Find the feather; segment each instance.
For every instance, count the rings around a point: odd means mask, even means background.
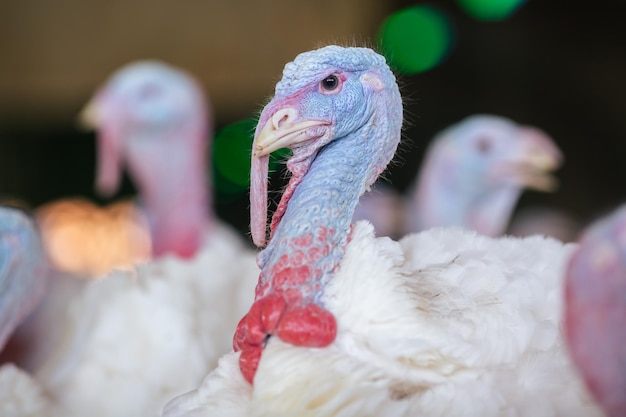
[[[325,291],[323,302],[338,320],[337,339],[326,348],[300,347],[271,338],[263,354],[253,386],[246,386],[235,370],[237,354],[227,354],[198,389],[170,402],[165,409],[164,417],[224,415],[235,416],[399,416],[474,416],[602,416],[589,396],[569,359],[560,329],[563,274],[566,262],[575,247],[542,237],[494,239],[459,229],[434,229],[406,237],[397,242],[385,237],[376,238],[369,222],[358,222],[339,269]],[[240,402],[228,400],[236,395]]]

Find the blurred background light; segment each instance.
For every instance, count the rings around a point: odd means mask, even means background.
[[[224,127],[218,131],[214,139],[213,146],[213,161],[215,169],[221,178],[228,180],[222,185],[229,189],[233,189],[236,191],[246,189],[249,183],[250,159],[250,155],[254,131],[256,124],[255,119],[246,119],[231,124]]]
[[[511,16],[526,0],[457,0],[460,7],[467,13],[478,20],[487,21],[496,21],[503,20]]]
[[[238,197],[242,193],[246,192],[249,187],[251,160],[251,151],[257,120],[253,118],[248,118],[230,124],[222,128],[217,132],[213,142],[213,155],[214,177],[213,181],[219,202]],[[271,154],[269,168],[270,172],[274,171],[279,168],[280,163],[290,153],[285,148]]]
[[[379,40],[383,51],[394,68],[398,71],[405,74],[415,74],[429,70],[441,63],[452,45],[452,36],[451,27],[446,16],[435,8],[425,5],[419,5],[400,10],[392,14],[383,22],[379,34]]]

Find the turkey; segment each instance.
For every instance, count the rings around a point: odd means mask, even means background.
[[[139,207],[131,202],[123,200],[103,209],[84,199],[67,199],[46,204],[38,210],[37,218],[41,228],[48,255],[58,269],[72,272],[81,277],[98,277],[116,268],[131,266],[149,259],[151,254],[157,257],[170,253],[184,258],[191,258],[202,244],[204,234],[213,222],[210,187],[206,179],[206,162],[209,155],[206,138],[212,127],[208,114],[210,110],[199,84],[188,74],[158,61],[142,61],[132,63],[117,71],[99,90],[80,114],[83,127],[97,129],[97,158],[96,189],[101,195],[110,196],[115,192],[121,181],[122,168],[125,164],[139,191]]]
[[[207,136],[212,130],[211,120],[208,116],[209,109],[199,84],[191,75],[162,63],[153,61],[143,61],[130,64],[114,73],[83,110],[82,117],[84,124],[98,129],[98,167],[96,187],[104,195],[111,195],[120,184],[122,166],[126,165],[140,192],[140,203],[150,225],[154,256],[159,256],[169,253],[185,258],[193,257],[202,244],[206,230],[214,225],[209,185],[206,178],[207,157],[209,156]]]
[[[0,351],[4,347],[12,333],[42,299],[47,285],[47,265],[39,235],[32,220],[18,209],[0,207]],[[7,363],[0,365],[0,415],[6,416],[21,415],[42,415],[49,405],[48,400],[39,386],[29,375],[12,364]]]
[[[266,154],[279,146],[291,147],[294,155],[286,164],[293,174],[270,225],[269,244],[259,253],[260,275],[254,304],[239,325],[233,341],[236,352],[226,354],[198,388],[169,402],[164,411],[165,417],[200,416],[439,416],[601,416],[569,360],[560,330],[561,290],[565,261],[575,246],[539,236],[525,239],[506,237],[497,239],[457,228],[436,228],[395,241],[387,237],[375,237],[372,225],[363,221],[350,225],[358,198],[376,179],[393,156],[401,136],[402,103],[396,82],[383,57],[368,48],[347,48],[333,45],[301,54],[286,66],[273,98],[261,114],[254,144],[251,201],[253,239],[262,247],[267,239],[265,227]]]
[[[21,210],[5,207],[0,207],[0,278],[0,350],[4,347],[9,337],[17,327],[37,305],[43,296],[47,285],[47,267],[40,238],[33,222]]]
[[[424,161],[416,181],[409,189],[404,199],[388,188],[375,188],[372,193],[365,194],[357,207],[354,220],[366,219],[372,221],[380,235],[397,236],[441,226],[455,226],[467,228],[488,236],[499,236],[504,234],[518,199],[525,188],[541,191],[553,191],[558,183],[551,173],[561,165],[562,155],[552,139],[539,129],[518,124],[509,119],[500,116],[479,114],[468,117],[440,132],[433,140],[424,157]]]
[[[35,375],[64,415],[117,416],[157,416],[169,399],[198,385],[208,370],[214,367],[218,357],[231,349],[232,330],[251,303],[258,272],[254,252],[227,226],[216,219],[210,203],[210,187],[206,174],[207,136],[210,131],[207,110],[198,84],[184,71],[153,61],[135,63],[120,69],[97,93],[84,114],[97,126],[100,157],[98,187],[112,193],[118,182],[122,164],[127,165],[139,188],[139,206],[148,220],[152,237],[153,259],[125,270],[116,270],[98,280],[90,281],[68,301],[62,315],[53,316],[62,333]]]
[[[514,207],[524,188],[548,191],[555,189],[556,181],[550,174],[560,165],[562,157],[554,142],[543,132],[533,127],[520,125],[506,118],[490,115],[475,115],[463,120],[440,133],[429,148],[414,191],[409,195],[410,201],[408,217],[410,231],[418,231],[439,226],[462,226],[488,236],[498,236],[504,234]]]
[[[572,356],[593,395],[606,411],[609,417],[626,416],[626,331],[626,206],[622,206],[609,216],[596,222],[585,231],[579,246],[568,263],[565,285],[565,331]]]

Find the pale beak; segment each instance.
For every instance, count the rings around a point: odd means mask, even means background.
[[[311,140],[318,139],[325,135],[328,131],[328,122],[313,120],[307,120],[294,122],[297,118],[297,111],[291,107],[287,107],[279,110],[271,116],[259,132],[255,139],[253,146],[253,157],[259,157],[267,155],[276,150],[284,148],[292,148]]]
[[[78,118],[78,125],[82,128],[88,130],[94,130],[98,128],[100,121],[98,115],[97,106],[92,98],[83,108],[80,112]]]
[[[555,191],[558,187],[558,180],[553,174],[560,166],[562,162],[562,155],[560,151],[548,136],[544,133],[537,129],[526,127],[522,129],[522,133],[528,136],[525,147],[521,151],[513,160],[509,160],[506,166],[501,166],[501,173],[510,177],[519,185],[531,189],[544,192],[550,192]]]
[[[553,174],[554,170],[559,166],[552,160],[547,159],[543,156],[538,156],[515,163],[510,166],[510,172],[514,175],[521,186],[539,191],[548,192],[554,192],[558,187],[559,181]]]
[[[299,120],[298,111],[292,107],[283,107],[273,113],[256,134],[252,150],[250,200],[251,223],[250,223],[253,242],[259,247],[265,246],[266,240],[267,216],[267,182],[269,158],[269,153],[282,148],[296,148],[317,139],[321,139],[330,135],[329,122],[313,120]]]

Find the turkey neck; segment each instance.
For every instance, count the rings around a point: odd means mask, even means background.
[[[262,269],[256,293],[256,299],[264,297],[270,292],[280,292],[287,300],[299,300],[318,303],[324,287],[339,264],[344,253],[348,238],[352,216],[359,197],[365,190],[368,167],[372,165],[368,160],[374,153],[362,154],[357,151],[363,144],[363,137],[357,132],[331,142],[319,151],[308,171],[295,190],[267,248],[258,254],[258,265]]]
[[[166,150],[156,150],[151,154],[147,145],[131,165],[134,170],[133,174],[140,182],[141,196],[149,219],[153,241],[153,251],[155,256],[172,253],[185,258],[193,257],[201,245],[203,237],[211,223],[209,185],[206,176],[206,153],[204,148],[193,151],[172,140]]]
[[[520,196],[522,191],[519,187],[511,186],[502,186],[498,189],[489,189],[480,193],[474,192],[476,186],[462,181],[457,178],[451,178],[449,183],[444,182],[455,168],[445,164],[435,167],[431,161],[430,165],[426,165],[421,173],[416,194],[413,200],[413,223],[410,227],[412,232],[422,231],[432,227],[455,226],[467,228],[488,236],[498,236],[504,233],[508,224],[513,209]],[[450,186],[457,183],[455,187]]]

